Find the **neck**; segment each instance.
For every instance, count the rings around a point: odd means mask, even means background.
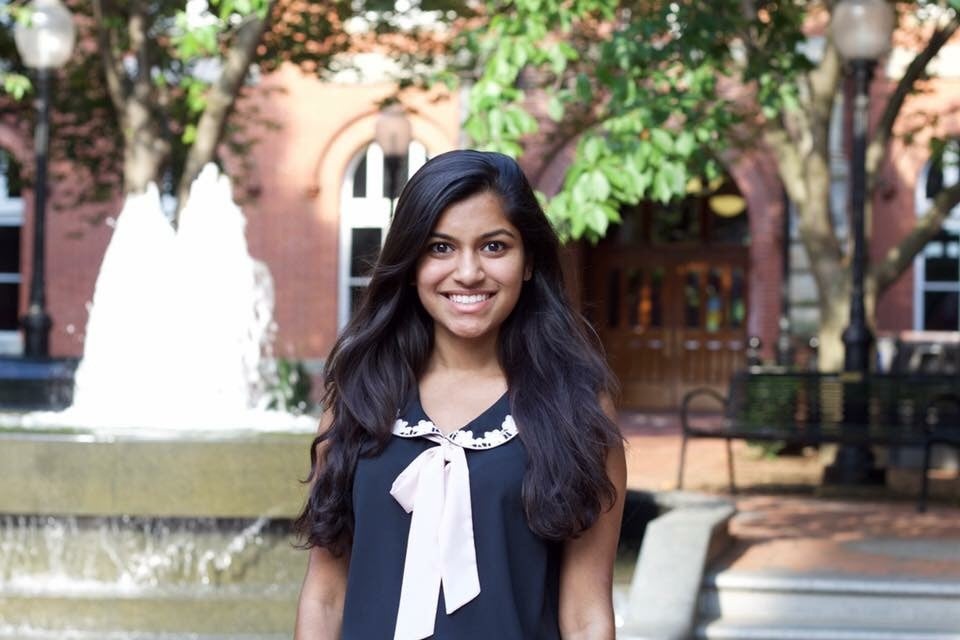
[[[473,375],[483,375],[488,373],[499,377],[503,375],[501,370],[497,352],[497,335],[473,340],[463,339],[438,331],[435,335],[433,349],[428,364],[428,371],[435,371],[441,370],[452,373],[465,373]]]

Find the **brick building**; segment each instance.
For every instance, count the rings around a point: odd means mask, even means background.
[[[787,204],[771,156],[759,150],[738,155],[728,165],[728,181],[715,192],[728,197],[724,208],[704,195],[666,206],[643,205],[627,213],[626,221],[595,247],[585,243],[568,248],[567,261],[573,295],[597,327],[623,383],[625,404],[659,407],[676,406],[684,389],[706,383],[720,385],[743,360],[748,336],[760,336],[765,357],[772,358],[781,306],[781,264],[785,245],[793,259],[789,286],[793,329],[799,338],[816,331],[817,315],[810,276],[797,241],[782,243]],[[250,254],[268,264],[276,285],[277,356],[304,359],[318,369],[364,284],[361,261],[377,250],[389,221],[390,201],[384,197],[384,156],[372,139],[380,101],[392,91],[387,83],[322,82],[287,67],[261,81],[263,90],[252,97],[283,128],[265,135],[253,151],[253,169],[243,189]],[[54,322],[50,347],[56,356],[80,356],[96,274],[111,233],[110,220],[94,227],[84,221],[83,211],[53,211],[47,218],[47,301]],[[960,331],[960,210],[902,278],[880,299],[876,316],[878,333],[912,330]],[[18,166],[32,164],[31,141],[0,125],[0,351],[13,354],[23,350],[16,319],[25,312],[31,263],[32,194],[19,186]],[[896,141],[875,198],[871,255],[879,257],[901,238],[938,189],[958,181],[958,149],[950,145],[942,167],[932,167],[925,139],[910,145]],[[406,164],[412,171],[429,156],[463,145],[461,97],[406,93],[403,98],[414,132]],[[959,110],[944,107],[960,100],[960,56],[950,45],[944,50],[932,91],[910,103],[914,111],[933,108],[945,113],[930,135],[960,138]],[[546,158],[531,152],[523,163],[536,186],[548,194],[559,189],[569,158],[569,148]],[[835,115],[833,205],[842,214],[846,197],[842,100]],[[874,112],[897,77],[897,51],[874,83]],[[50,199],[56,201],[59,187],[54,183]]]

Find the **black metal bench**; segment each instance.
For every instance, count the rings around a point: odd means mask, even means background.
[[[960,376],[875,374],[863,377],[847,374],[797,373],[744,371],[733,375],[726,398],[712,389],[695,389],[684,396],[681,409],[682,440],[677,487],[682,488],[687,443],[690,438],[712,438],[726,440],[730,492],[736,492],[731,447],[732,440],[781,442],[787,445],[802,446],[832,443],[855,445],[912,446],[923,447],[923,473],[917,509],[925,510],[928,491],[928,477],[933,445],[942,444],[960,448]],[[690,411],[696,402],[702,409],[704,397],[724,408],[720,419],[694,419]]]

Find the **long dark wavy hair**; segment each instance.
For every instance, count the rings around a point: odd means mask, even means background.
[[[350,546],[353,530],[352,486],[358,457],[379,455],[389,440],[397,412],[423,372],[433,347],[434,323],[420,303],[414,281],[417,264],[442,213],[453,204],[486,191],[498,196],[509,221],[519,230],[532,277],[524,283],[517,304],[498,331],[498,358],[507,378],[510,406],[529,460],[521,492],[529,527],[544,539],[561,540],[576,536],[591,526],[615,498],[615,490],[605,471],[606,450],[620,442],[619,430],[601,409],[600,395],[616,395],[615,383],[595,335],[569,302],[564,285],[557,238],[523,172],[512,158],[496,153],[461,150],[437,155],[416,172],[401,193],[393,220],[362,303],[332,349],[325,368],[323,404],[333,421],[315,440],[311,449],[310,495],[294,526],[306,546],[321,546],[339,555]]]

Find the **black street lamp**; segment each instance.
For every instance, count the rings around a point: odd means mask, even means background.
[[[866,188],[866,143],[868,124],[868,92],[876,60],[889,51],[895,16],[892,5],[885,0],[841,0],[833,8],[831,26],[833,44],[847,63],[855,85],[852,144],[850,164],[851,173],[850,224],[854,238],[851,268],[851,291],[849,323],[842,336],[845,350],[844,371],[862,384],[867,381],[873,337],[866,320],[864,297],[864,279],[867,256],[864,223]],[[871,481],[877,477],[872,454],[867,446],[843,446],[826,472],[827,481],[842,483],[859,483]],[[865,393],[844,393],[846,419],[865,426],[869,422]]]
[[[27,21],[17,23],[14,34],[17,49],[25,65],[35,71],[38,91],[36,100],[37,116],[34,138],[36,164],[34,186],[34,205],[32,274],[27,314],[21,320],[25,336],[25,356],[37,358],[49,356],[49,335],[52,322],[45,308],[45,216],[47,189],[47,160],[49,144],[49,117],[51,72],[65,64],[72,52],[75,39],[75,30],[71,14],[59,0],[35,0],[26,7],[29,14]]]
[[[405,113],[403,106],[398,103],[392,103],[382,110],[376,122],[375,129],[375,140],[383,151],[386,171],[386,179],[384,193],[390,200],[390,214],[391,220],[393,215],[394,200],[399,194],[398,174],[403,160],[407,157],[409,145],[412,139],[412,126]]]
[[[779,330],[776,349],[776,358],[778,366],[791,367],[794,363],[794,350],[791,333],[790,304],[791,241],[791,214],[792,204],[784,187],[782,196],[783,208],[781,231],[781,293],[780,315],[778,323]]]

